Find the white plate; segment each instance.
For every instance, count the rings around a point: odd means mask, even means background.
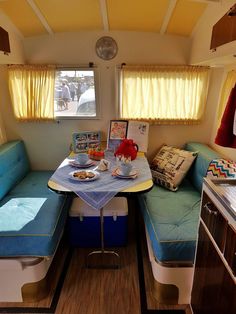
[[[90,158],[86,163],[87,164],[81,164],[76,160],[70,160],[69,163],[70,165],[75,167],[82,168],[86,168],[91,166],[95,164],[94,163]]]
[[[129,175],[123,175],[123,174],[119,168],[116,170],[116,176],[122,178],[133,178],[137,176],[137,171],[133,169],[133,171],[132,169]]]
[[[86,170],[75,170],[77,171],[73,171],[69,173],[69,174],[71,178],[72,179],[76,181],[85,182],[93,181],[97,179],[100,175],[97,171],[90,170],[84,171]],[[93,173],[94,175],[95,176],[91,178],[87,177],[84,179],[77,177],[74,176],[75,173],[81,173],[79,172]]]

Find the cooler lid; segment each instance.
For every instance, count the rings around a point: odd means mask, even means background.
[[[127,199],[124,197],[114,197],[112,200],[107,203],[104,207],[104,216],[127,216],[128,212],[128,206]],[[78,197],[79,198],[74,198],[69,212],[69,216],[73,217],[82,216],[94,216],[92,217],[100,216],[100,210],[97,210],[93,208],[86,203]]]

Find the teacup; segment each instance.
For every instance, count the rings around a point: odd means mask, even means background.
[[[120,168],[121,172],[124,176],[128,176],[130,173],[132,169],[133,168],[131,163],[121,163]]]
[[[79,153],[77,157],[77,162],[78,160],[79,164],[84,165],[88,162],[89,158],[87,153]]]

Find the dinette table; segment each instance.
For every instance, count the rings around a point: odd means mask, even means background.
[[[75,168],[72,161],[76,159],[76,154],[70,154],[58,167],[48,182],[48,187],[54,192],[62,194],[72,194],[79,197],[94,209],[100,211],[100,222],[101,246],[99,250],[93,251],[88,254],[86,264],[88,268],[95,268],[89,264],[89,257],[95,254],[108,254],[113,255],[118,258],[118,263],[110,267],[103,265],[103,268],[120,268],[120,259],[117,252],[110,250],[105,250],[104,243],[104,207],[114,196],[123,196],[127,197],[132,194],[147,192],[152,189],[153,184],[152,177],[148,162],[144,154],[139,152],[136,159],[131,162],[133,167],[134,176],[124,177],[117,175],[116,170],[119,169],[119,165],[113,153],[108,150],[105,154],[105,159],[109,161],[110,165],[109,169],[105,171],[99,171],[97,176],[97,167],[100,161],[92,161],[90,167],[82,168]],[[95,180],[75,180],[70,173],[76,170],[81,170],[94,172],[96,169],[96,176]]]

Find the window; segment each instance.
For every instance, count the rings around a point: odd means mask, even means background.
[[[98,109],[96,93],[96,77],[94,68],[83,68],[58,69],[54,66],[40,65],[12,65],[8,67],[9,83],[9,88],[11,96],[14,113],[17,120],[22,121],[48,121],[63,118],[73,118],[78,117],[83,118],[87,117],[95,119],[98,115]]]
[[[98,114],[98,110],[96,93],[95,78],[95,70],[91,68],[85,69],[72,68],[68,69],[61,69],[56,71],[55,85],[54,100],[54,114],[56,118],[68,118],[75,117],[84,118],[88,117],[92,118],[96,118]]]
[[[120,117],[123,119],[139,119],[153,121],[159,123],[177,123],[182,124],[199,122],[203,115],[206,101],[208,86],[208,76],[209,70],[207,67],[193,66],[123,66],[120,73],[120,89],[119,102]]]

